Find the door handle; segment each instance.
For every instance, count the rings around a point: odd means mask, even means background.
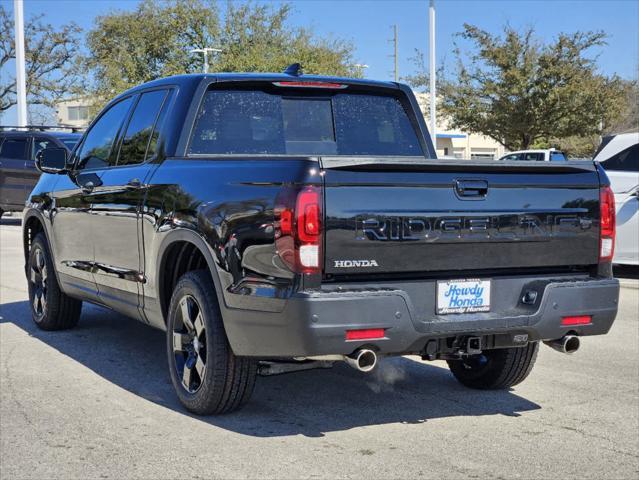
[[[83,184],[82,183],[81,189],[83,193],[90,193],[94,190],[95,186],[95,185],[92,181],[88,181]]]
[[[127,182],[127,186],[131,188],[140,188],[142,187],[142,183],[139,178],[132,178]]]
[[[484,180],[455,180],[455,192],[457,196],[463,199],[476,199],[474,200],[482,199],[488,194],[488,183]]]

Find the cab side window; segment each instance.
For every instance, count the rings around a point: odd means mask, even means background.
[[[85,137],[82,144],[77,152],[77,169],[85,169],[104,168],[115,165],[116,157],[114,150],[115,141],[119,131],[123,123],[126,118],[134,98],[133,96],[122,100],[108,109],[91,128]]]
[[[601,164],[605,170],[616,171],[620,171],[639,172],[639,143],[625,150],[602,162]]]
[[[141,163],[145,161],[148,151],[148,157],[153,155],[155,148],[151,144],[154,137],[153,133],[158,119],[159,114],[167,94],[167,90],[158,90],[142,94],[137,104],[129,122],[121,146],[117,165],[128,165]]]
[[[6,137],[0,148],[0,157],[9,159],[26,160],[28,157],[28,138],[14,138]]]
[[[525,154],[523,160],[528,161],[544,161],[544,154],[542,153],[534,152],[530,152]]]

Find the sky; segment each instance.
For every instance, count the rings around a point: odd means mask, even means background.
[[[639,0],[436,0],[436,50],[437,64],[450,64],[454,59],[452,52],[456,33],[462,30],[464,23],[470,23],[492,33],[499,33],[506,23],[518,30],[533,26],[540,41],[552,41],[560,32],[589,31],[603,30],[609,37],[607,46],[592,51],[599,55],[598,64],[601,72],[608,75],[617,74],[624,78],[637,78],[639,71]],[[355,62],[370,66],[365,71],[365,77],[377,79],[393,79],[393,62],[392,25],[398,25],[398,61],[400,78],[414,73],[415,69],[412,59],[416,49],[428,52],[428,0],[296,0],[287,2],[294,8],[290,20],[293,25],[309,27],[319,36],[346,39],[355,45]],[[134,8],[138,0],[24,0],[24,18],[43,13],[46,21],[54,25],[61,25],[72,20],[86,30],[90,29],[96,16],[115,10],[129,10]],[[7,111],[1,121],[5,124],[15,123],[15,109]],[[13,14],[13,0],[0,0],[1,4]],[[0,72],[0,78],[4,79],[14,72]],[[14,68],[12,64],[4,69]]]

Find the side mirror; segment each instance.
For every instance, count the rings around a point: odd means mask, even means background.
[[[65,173],[67,169],[67,162],[68,152],[65,148],[59,147],[54,147],[41,150],[36,156],[35,165],[38,170],[44,173],[57,174]]]

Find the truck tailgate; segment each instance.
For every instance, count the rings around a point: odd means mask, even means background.
[[[579,162],[563,165],[535,162],[452,162],[433,160],[323,159],[325,190],[325,274],[430,272],[437,271],[510,269],[514,268],[580,266],[596,264],[598,260],[599,177],[592,163]]]

